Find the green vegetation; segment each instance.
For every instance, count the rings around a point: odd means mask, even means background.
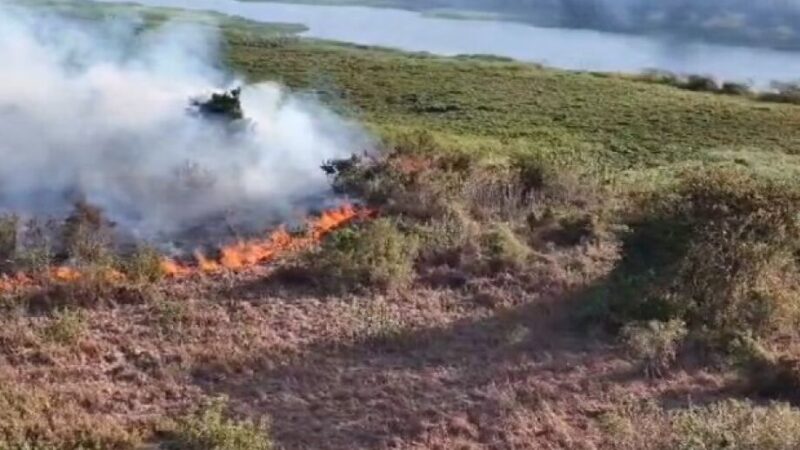
[[[28,7],[40,8],[48,13],[65,15],[82,20],[100,20],[123,17],[147,27],[157,26],[168,21],[218,29],[228,32],[234,32],[242,38],[251,38],[262,39],[266,37],[276,38],[292,35],[308,29],[301,24],[267,23],[258,22],[208,11],[193,11],[174,8],[158,8],[139,6],[132,2],[128,4],[98,3],[92,1],[78,2],[71,0],[25,0],[24,5]]]
[[[238,422],[227,418],[224,413],[225,405],[224,401],[214,401],[198,412],[179,421],[174,429],[169,433],[174,437],[162,448],[178,450],[269,450],[273,447],[265,432],[264,427],[248,421]]]
[[[144,245],[137,248],[133,253],[123,260],[121,264],[122,272],[126,275],[127,279],[133,282],[150,283],[159,281],[164,277],[164,273],[162,265],[162,255],[154,248]]]
[[[800,207],[800,194],[794,184],[758,180],[742,169],[694,172],[687,175],[674,190],[665,189],[644,199],[629,223],[631,231],[624,241],[623,258],[607,292],[613,292],[609,311],[614,320],[623,323],[631,319],[648,320],[683,320],[692,328],[718,337],[722,343],[740,332],[766,337],[794,329],[800,316],[797,297],[800,277],[794,256],[800,242],[800,231],[797,212]]]
[[[687,332],[685,324],[677,319],[666,322],[653,321],[641,323],[632,322],[625,325],[620,334],[624,343],[632,357],[642,362],[645,373],[649,376],[660,376],[673,363],[677,353],[678,346],[686,336]]]
[[[62,309],[54,311],[50,322],[43,331],[43,337],[49,341],[66,345],[73,344],[78,340],[86,328],[86,319],[84,314],[79,310]]]
[[[615,438],[608,448],[638,450],[721,450],[725,449],[748,450],[788,450],[797,448],[800,443],[798,428],[800,424],[800,411],[784,403],[758,405],[748,401],[727,400],[704,406],[695,406],[688,409],[668,412],[651,404],[626,406],[601,418],[602,426]]]
[[[233,33],[229,55],[232,65],[254,80],[267,79],[278,80],[294,88],[308,90],[320,98],[366,122],[389,140],[418,129],[431,130],[436,140],[453,151],[487,155],[506,155],[519,152],[540,152],[596,170],[636,170],[624,173],[648,178],[673,172],[676,168],[697,163],[738,163],[743,155],[787,155],[780,168],[786,174],[798,166],[794,158],[794,144],[800,134],[795,125],[800,110],[788,105],[760,104],[746,98],[693,93],[612,76],[598,76],[539,68],[519,63],[442,58],[305,40],[251,42],[246,45]],[[753,165],[763,166],[767,160],[758,157]]]
[[[362,286],[384,289],[405,287],[411,279],[414,261],[418,247],[416,239],[400,231],[394,223],[387,219],[379,219],[366,224],[360,229],[348,228],[335,233],[327,239],[322,248],[310,255],[307,263],[316,280],[327,290],[347,289]]]

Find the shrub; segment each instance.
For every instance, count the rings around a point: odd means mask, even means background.
[[[683,85],[684,88],[692,91],[715,92],[720,90],[718,83],[712,77],[700,75],[689,75]]]
[[[399,344],[404,325],[402,318],[392,310],[385,301],[369,299],[370,301],[354,303],[348,312],[350,322],[350,330],[352,338],[355,342],[369,344],[374,346],[385,347]]]
[[[328,287],[343,289],[351,289],[357,287],[366,287],[386,289],[404,286],[412,279],[414,262],[418,249],[418,237],[403,233],[391,219],[378,219],[371,222],[338,231],[329,237],[320,249],[309,256],[309,263],[318,280]]]
[[[631,320],[683,320],[691,330],[707,328],[722,341],[741,332],[750,332],[757,337],[765,337],[781,331],[792,330],[800,317],[798,266],[794,256],[800,245],[800,226],[797,213],[800,202],[800,194],[795,188],[774,182],[757,180],[741,170],[725,169],[689,173],[674,191],[646,198],[630,222],[631,231],[625,239],[623,259],[611,279],[610,291],[614,296],[609,306],[612,322],[621,325]]]
[[[17,249],[14,260],[14,268],[20,270],[37,274],[48,271],[54,259],[53,240],[52,236],[55,232],[57,227],[55,223],[51,221],[45,222],[35,219],[31,219],[23,225],[17,243]]]
[[[106,221],[101,210],[85,202],[80,201],[76,203],[73,211],[64,222],[62,230],[62,241],[66,256],[81,264],[99,264],[110,265],[114,259],[111,249],[110,223]]]
[[[762,101],[774,102],[781,103],[800,104],[800,85],[796,83],[773,83],[771,91],[762,92],[758,95],[758,99]]]
[[[420,260],[433,265],[441,265],[458,266],[464,262],[466,254],[476,254],[477,242],[480,235],[480,226],[460,205],[451,205],[445,213],[440,217],[418,225],[415,230],[421,237]]]
[[[800,411],[785,404],[772,404],[768,406],[756,406],[748,402],[729,400],[701,408],[693,408],[675,414],[672,419],[673,438],[674,442],[672,448],[679,450],[718,450],[726,449],[749,450],[792,450],[800,448]]]
[[[151,247],[147,246],[138,247],[135,252],[123,261],[122,268],[128,280],[139,283],[148,282],[157,282],[164,276],[164,272],[162,264],[162,258],[158,251]]]
[[[22,385],[10,380],[5,380],[0,387],[0,449],[7,450],[119,450],[137,448],[141,443],[140,436],[125,430],[117,421],[105,415],[96,415],[86,412],[85,405],[41,389],[34,384],[30,385]]]
[[[43,329],[42,333],[43,337],[49,341],[62,344],[72,344],[83,334],[86,328],[86,320],[85,315],[78,310],[64,309],[53,311],[49,324]]]
[[[184,328],[192,322],[192,312],[188,304],[184,301],[168,300],[161,298],[156,298],[152,303],[152,310],[155,316],[155,323],[160,327],[161,331],[169,334],[182,335]]]
[[[30,310],[50,312],[63,309],[84,308],[91,308],[118,303],[137,303],[142,301],[146,292],[130,288],[121,282],[121,274],[110,267],[93,265],[81,267],[80,271],[61,279],[54,279],[50,273],[43,280],[45,284],[42,289],[31,291],[25,300]]]
[[[720,88],[720,92],[724,94],[733,95],[746,96],[751,94],[751,88],[746,84],[734,82],[724,82]]]
[[[191,104],[194,111],[202,117],[222,120],[228,122],[244,119],[244,113],[241,104],[240,96],[241,92],[241,88],[236,88],[229,91],[218,93],[212,93],[208,99],[192,99]]]
[[[602,234],[604,215],[599,213],[606,207],[601,191],[589,177],[576,175],[566,164],[556,164],[549,155],[529,152],[519,153],[507,159],[488,161],[458,154],[442,155],[428,155],[422,150],[395,151],[383,158],[356,158],[329,162],[324,168],[334,179],[334,184],[340,192],[366,199],[383,214],[396,216],[398,222],[421,237],[423,244],[416,266],[436,279],[435,271],[454,269],[450,273],[459,278],[468,273],[479,276],[524,269],[532,249],[550,251],[554,242],[563,247],[573,247],[593,240]],[[428,140],[419,136],[420,143],[414,144],[414,149],[426,148]],[[539,217],[553,217],[554,226],[543,224]],[[344,232],[340,238],[351,240]]]
[[[615,408],[601,414],[598,418],[598,425],[606,436],[606,440],[601,448],[606,448],[618,450],[674,450],[670,447],[672,439],[669,414],[652,400],[645,401],[624,396],[616,401]]]
[[[636,403],[628,404],[624,400],[619,407],[600,416],[598,423],[608,438],[603,448],[634,450],[787,450],[800,448],[800,411],[786,404],[776,403],[764,406],[759,406],[747,401],[728,400],[704,406],[692,407],[682,410],[668,411],[651,403]]]
[[[645,373],[649,376],[661,376],[666,369],[673,363],[677,353],[677,349],[682,340],[686,337],[687,333],[685,324],[677,319],[667,322],[652,321],[644,323],[634,323],[628,324],[622,329],[621,338],[630,355],[641,362]]]
[[[517,270],[523,268],[530,253],[530,249],[522,242],[518,238],[510,227],[506,224],[493,224],[483,237],[483,246],[491,269],[495,271],[510,270]]]
[[[14,215],[5,215],[0,217],[0,268],[6,269],[10,269],[16,257],[17,251],[19,218]]]
[[[178,421],[174,429],[169,433],[172,439],[162,447],[167,449],[180,450],[268,450],[273,448],[272,444],[263,427],[250,421],[243,421],[239,422],[226,418],[224,414],[225,402],[217,399],[195,414]]]
[[[668,71],[657,69],[648,69],[641,74],[635,77],[635,79],[651,83],[664,84],[672,86],[678,86],[681,81],[681,77],[674,73]]]

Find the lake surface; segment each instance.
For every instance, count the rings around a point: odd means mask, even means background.
[[[656,37],[644,37],[597,31],[536,27],[518,23],[472,20],[458,20],[425,16],[415,12],[394,9],[249,2],[230,0],[135,0],[142,5],[175,7],[196,10],[208,10],[264,22],[302,23],[310,29],[302,35],[310,37],[445,55],[468,54],[493,54],[567,69],[618,72],[637,72],[653,68],[688,74],[709,74],[721,79],[749,82],[762,87],[774,80],[790,81],[800,79],[800,53],[766,49],[688,42]],[[130,0],[100,0],[107,2],[122,3]]]

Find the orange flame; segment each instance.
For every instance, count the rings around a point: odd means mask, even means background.
[[[320,242],[327,234],[357,219],[369,217],[374,214],[372,210],[346,205],[339,208],[323,212],[320,216],[309,220],[304,234],[295,235],[288,233],[284,227],[280,227],[263,239],[256,239],[241,241],[220,248],[218,259],[213,259],[198,251],[194,253],[195,264],[188,264],[166,257],[161,260],[161,267],[166,276],[170,278],[186,277],[198,273],[212,273],[224,270],[239,270],[272,261],[290,252],[299,251],[310,248]],[[71,282],[79,280],[88,275],[79,269],[71,266],[56,266],[47,271],[45,280],[23,273],[0,276],[0,292],[7,292],[20,289],[39,286],[49,280],[60,282]],[[110,281],[121,281],[126,278],[123,273],[110,269],[102,274]]]
[[[351,205],[346,205],[339,208],[323,212],[319,217],[309,220],[307,224],[306,233],[302,235],[292,235],[282,226],[263,239],[256,239],[241,241],[220,248],[220,256],[218,260],[211,259],[200,252],[195,252],[194,256],[197,266],[189,266],[171,259],[163,259],[162,264],[162,269],[169,277],[180,277],[190,275],[196,272],[204,273],[217,272],[224,270],[238,270],[272,261],[289,252],[299,251],[312,247],[323,239],[326,235],[356,219],[371,216],[372,211],[355,207]]]
[[[13,291],[17,289],[24,288],[30,286],[34,284],[34,280],[26,274],[22,273],[17,273],[13,275],[3,275],[0,279],[0,292],[4,292]]]
[[[75,268],[66,266],[59,266],[51,269],[50,272],[50,277],[55,280],[60,281],[66,282],[75,281],[81,278],[83,274]]]

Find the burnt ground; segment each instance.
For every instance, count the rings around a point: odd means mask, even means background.
[[[52,333],[56,319],[22,310],[10,310],[1,329],[4,400],[9,408],[32,411],[24,417],[57,434],[84,428],[110,435],[136,433],[147,441],[160,422],[192,408],[207,397],[226,396],[233,416],[267,421],[272,439],[279,449],[416,448],[611,448],[597,418],[627,402],[647,399],[666,405],[712,400],[730,389],[727,377],[683,363],[660,379],[647,378],[636,364],[630,362],[607,335],[590,324],[577,326],[573,316],[580,298],[568,285],[550,281],[536,289],[498,283],[457,288],[434,288],[419,281],[407,291],[384,294],[325,296],[312,289],[277,281],[264,271],[162,284],[136,301],[86,309],[76,333]]]

